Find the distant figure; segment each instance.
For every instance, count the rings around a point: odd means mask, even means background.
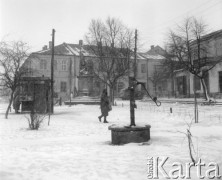
[[[102,94],[101,97],[100,105],[101,111],[101,115],[98,117],[100,122],[101,122],[101,118],[104,117],[104,123],[108,123],[108,121],[106,119],[107,115],[108,117],[108,112],[111,110],[110,105],[109,99],[107,95],[107,91],[108,90],[104,89]]]
[[[20,105],[19,92],[17,89],[14,94],[13,101],[13,107],[15,111],[16,114],[19,113]]]
[[[11,112],[11,105],[9,108],[9,112]],[[9,98],[9,102],[10,104],[10,100]]]
[[[70,99],[74,98],[73,97],[73,92],[71,92],[70,95]]]
[[[61,107],[62,103],[62,98],[60,96],[59,100],[59,104]]]

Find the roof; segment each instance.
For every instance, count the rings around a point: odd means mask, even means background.
[[[63,44],[65,43],[58,45],[54,47],[54,54],[57,55],[72,55],[72,54],[68,48]],[[38,54],[47,55],[51,55],[52,53],[52,49],[45,49],[47,50],[42,50],[34,53]]]
[[[81,46],[78,44],[63,43],[63,44],[58,45],[54,47],[54,54],[57,55],[74,55],[79,56],[81,51],[81,54],[84,56],[95,56],[95,53],[93,53],[93,48],[94,50],[96,46],[90,45],[85,45]],[[35,54],[47,55],[51,55],[52,53],[52,49],[45,49],[47,50],[43,50],[35,52]]]
[[[208,40],[212,38],[221,37],[222,37],[222,28],[221,30],[215,31],[206,35],[202,36],[202,40]]]
[[[222,37],[222,28],[221,30],[215,31],[205,35],[201,37],[201,41],[207,41],[214,38],[221,37]],[[192,45],[196,43],[197,40],[195,40],[191,42]]]
[[[65,44],[68,49],[69,47],[69,49],[72,53],[73,54],[77,56],[79,56],[80,52],[81,49],[81,53],[84,55],[82,56],[95,56],[92,52],[91,50],[92,46],[88,45],[84,45],[81,47],[80,45],[76,44],[69,44],[63,43]]]
[[[158,60],[165,59],[164,56],[158,55],[160,54],[156,54],[142,53],[138,53],[137,56],[138,59],[151,59]]]
[[[152,45],[150,50],[147,51],[148,54],[153,55],[159,54],[160,55],[165,55],[166,53],[164,49],[163,49],[158,45],[156,46]]]
[[[94,46],[90,45],[83,45],[82,47],[78,44],[74,44],[64,43],[59,45],[58,45],[54,47],[54,54],[57,55],[67,55],[71,56],[74,55],[79,56],[80,54],[80,50],[84,57],[85,56],[92,56],[90,57],[96,56],[94,52],[93,54],[93,50]],[[137,53],[137,58],[140,59],[164,59],[164,57],[158,54],[151,54],[147,52],[148,53],[143,53],[139,52],[141,53]],[[33,53],[36,54],[46,55],[50,55],[52,54],[52,50],[50,49],[46,49],[48,50],[43,50]]]
[[[54,47],[54,54],[57,55],[79,55],[80,51],[80,46],[76,44],[68,44],[65,43],[58,45]],[[51,55],[52,53],[52,49],[45,49],[47,50],[42,50],[34,53],[38,54],[47,55]]]

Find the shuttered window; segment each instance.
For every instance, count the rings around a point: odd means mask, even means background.
[[[67,83],[62,81],[61,84],[61,92],[66,92],[67,90]]]
[[[222,71],[219,71],[219,90],[221,94],[222,92]]]
[[[194,76],[194,86],[196,90],[201,90],[201,86],[200,79],[196,76]]]

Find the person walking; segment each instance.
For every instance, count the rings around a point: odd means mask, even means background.
[[[108,90],[104,89],[101,96],[100,105],[101,111],[101,115],[98,117],[100,122],[101,122],[101,118],[104,117],[104,123],[108,123],[107,119],[106,119],[108,115],[108,112],[112,109],[109,107],[111,107],[108,96],[107,95],[107,91]]]

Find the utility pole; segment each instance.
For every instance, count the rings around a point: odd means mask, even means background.
[[[137,28],[135,31],[135,42],[134,55],[134,78],[136,78],[137,74]]]
[[[147,87],[146,87],[148,91],[149,89],[149,84],[148,86],[149,82],[149,76],[148,72],[149,74],[148,63],[148,59],[146,59],[146,74],[147,78],[146,76],[147,80],[146,84],[147,82]]]
[[[129,76],[129,83],[130,99],[130,117],[131,123],[130,121],[130,126],[136,126],[135,121],[135,110],[136,106],[135,101],[135,92],[136,82],[135,78],[136,80],[137,66],[137,30],[135,30],[135,42],[134,55],[133,72],[133,76]]]
[[[72,96],[73,98],[72,85],[72,60],[70,57],[69,63],[69,67],[70,65],[69,70],[69,84],[70,90],[69,88],[70,96],[70,105],[68,106],[71,106]]]
[[[54,96],[54,41],[55,33],[55,29],[52,29],[52,48],[51,63],[51,112],[53,115],[54,111],[54,104],[53,100]]]

